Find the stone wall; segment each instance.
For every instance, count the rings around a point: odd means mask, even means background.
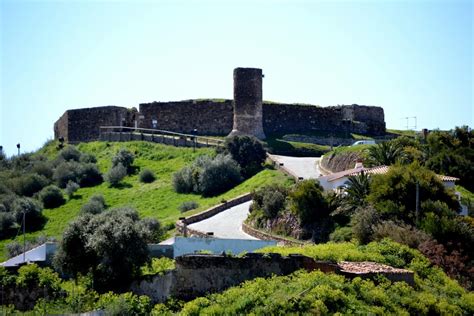
[[[137,110],[114,106],[105,106],[103,107],[87,108],[70,110],[66,111],[60,119],[56,122],[54,127],[55,133],[55,138],[63,137],[66,142],[73,143],[98,140],[100,133],[99,126],[134,126],[134,122],[136,119]]]
[[[99,140],[99,126],[135,126],[135,121],[140,128],[152,128],[174,132],[192,134],[196,128],[198,135],[217,135],[226,136],[232,131],[233,123],[233,100],[214,100],[193,100],[173,102],[156,102],[140,104],[140,113],[121,107],[111,106],[69,110],[54,124],[55,139],[62,137],[69,142],[73,142]],[[381,107],[352,105],[346,106],[322,107],[307,105],[275,103],[264,102],[262,106],[263,118],[263,127],[265,135],[302,134],[321,131],[326,132],[349,132],[365,134],[380,135],[385,133],[384,111]]]
[[[211,100],[186,100],[188,101],[143,103],[139,105],[140,114],[145,118],[139,122],[141,128],[153,128],[181,133],[192,134],[195,128],[199,135],[228,135],[232,129],[233,123],[233,109],[232,100],[215,101]],[[153,120],[156,120],[156,127],[153,126]]]

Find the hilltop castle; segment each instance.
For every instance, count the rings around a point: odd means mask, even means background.
[[[235,68],[234,73],[234,100],[219,100],[215,99],[141,103],[138,110],[115,106],[108,106],[67,110],[54,124],[55,139],[62,137],[69,143],[98,140],[100,135],[100,126],[122,126],[163,130],[189,134],[195,132],[200,135],[218,135],[222,136],[240,134],[251,134],[263,140],[267,135],[298,134],[305,134],[317,131],[332,132],[345,132],[376,135],[381,135],[385,133],[384,111],[381,107],[358,105],[350,105],[323,107],[312,105],[275,103],[262,101],[262,70],[254,68]]]

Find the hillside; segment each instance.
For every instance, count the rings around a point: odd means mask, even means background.
[[[364,314],[383,315],[387,314],[406,315],[412,314],[417,315],[466,315],[474,313],[474,295],[465,290],[455,281],[448,278],[445,273],[430,264],[428,260],[417,251],[388,240],[361,246],[351,243],[312,245],[301,247],[270,247],[259,251],[264,253],[301,254],[320,260],[325,260],[334,262],[343,260],[354,261],[373,261],[415,271],[415,285],[411,287],[403,282],[393,283],[383,278],[377,278],[375,282],[371,280],[364,280],[358,277],[351,280],[343,276],[334,274],[325,274],[319,271],[307,272],[301,270],[288,276],[276,276],[268,279],[258,278],[229,289],[221,293],[213,294],[185,303],[181,308],[172,303],[156,305],[153,311],[155,315],[170,315],[175,313],[180,315],[221,314],[231,315],[242,314],[270,315],[301,314],[325,315],[337,313],[346,314]]]
[[[203,149],[181,148],[145,142],[124,142],[118,143],[91,142],[78,144],[77,148],[82,152],[94,155],[97,159],[97,164],[103,174],[110,168],[112,156],[121,148],[125,148],[131,151],[135,156],[134,165],[141,169],[145,167],[153,171],[158,178],[155,182],[148,184],[139,183],[138,173],[126,177],[119,188],[111,188],[106,182],[94,187],[79,188],[74,197],[61,206],[53,209],[45,209],[42,213],[46,216],[47,221],[43,229],[27,234],[27,240],[32,240],[38,236],[60,238],[62,233],[69,221],[78,216],[81,206],[85,204],[93,194],[102,194],[108,207],[129,206],[136,208],[141,217],[151,217],[160,220],[167,229],[174,229],[174,223],[179,217],[189,215],[203,210],[220,202],[224,199],[230,199],[267,183],[282,183],[290,180],[280,172],[275,170],[265,169],[236,187],[218,196],[206,198],[195,194],[177,194],[172,187],[172,174],[184,166],[191,163],[194,159],[200,155],[213,153],[213,149]],[[58,155],[57,142],[50,142],[33,155],[43,155],[52,160]],[[197,209],[183,213],[177,209],[181,204],[188,201],[195,201],[200,205]],[[0,260],[6,259],[5,246],[16,238],[10,238],[0,241]],[[15,240],[20,241],[20,235]]]

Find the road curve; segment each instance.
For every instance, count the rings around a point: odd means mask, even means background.
[[[321,173],[319,169],[319,161],[321,157],[295,157],[275,155],[270,155],[271,158],[279,163],[283,163],[283,166],[292,173],[298,177],[302,177],[303,179],[307,179],[311,178],[314,179],[320,177]]]
[[[249,208],[252,201],[248,201],[230,208],[202,221],[188,225],[189,228],[200,231],[205,233],[209,232],[213,232],[215,238],[230,239],[244,239],[257,240],[257,238],[249,235],[242,231],[242,224],[249,214]]]

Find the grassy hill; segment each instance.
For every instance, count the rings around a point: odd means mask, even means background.
[[[38,236],[43,235],[50,237],[60,238],[69,221],[78,216],[81,207],[93,194],[102,194],[108,207],[129,206],[136,208],[141,217],[154,217],[170,228],[179,217],[186,216],[203,210],[219,203],[224,199],[229,199],[250,191],[266,183],[283,183],[291,180],[279,171],[266,169],[227,192],[215,197],[205,198],[195,194],[179,194],[174,191],[172,185],[172,174],[184,166],[191,163],[197,156],[205,154],[212,154],[214,149],[204,149],[180,148],[146,142],[123,142],[119,143],[107,142],[80,143],[77,147],[80,151],[96,156],[99,169],[103,174],[110,168],[113,155],[121,148],[126,148],[135,154],[134,165],[141,169],[145,167],[153,171],[158,179],[154,182],[149,184],[139,183],[138,174],[127,176],[119,188],[112,188],[105,182],[95,187],[81,188],[77,191],[74,198],[57,208],[44,210],[43,213],[48,221],[42,230],[27,234],[27,239],[31,240]],[[57,142],[50,142],[36,153],[44,155],[49,159],[53,159],[58,155]],[[182,213],[177,209],[185,201],[196,201],[199,205],[198,209]],[[5,245],[15,239],[11,238],[0,241],[0,260],[6,259]],[[20,241],[22,236],[17,236],[16,240]]]

